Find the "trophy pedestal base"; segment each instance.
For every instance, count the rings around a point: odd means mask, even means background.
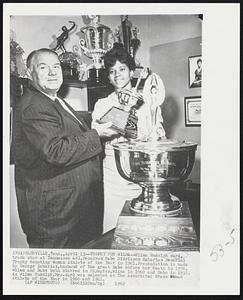
[[[102,84],[106,84],[108,81],[106,73],[106,70],[103,68],[98,69],[96,68],[90,68],[88,72],[88,80],[90,84],[95,84],[99,83]]]
[[[170,194],[170,198],[171,200],[167,202],[163,202],[147,203],[143,201],[144,200],[139,197],[132,200],[131,201],[131,210],[137,213],[139,213],[147,215],[170,216],[175,216],[179,215],[181,211],[182,205],[181,201],[175,196]]]
[[[199,246],[188,204],[187,202],[182,202],[181,212],[176,216],[157,216],[136,214],[130,210],[130,201],[126,201],[117,223],[111,248],[113,249],[130,250],[148,250],[171,251],[199,251]]]

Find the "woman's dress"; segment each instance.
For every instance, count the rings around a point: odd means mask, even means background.
[[[103,233],[104,233],[116,227],[117,221],[120,213],[123,207],[126,200],[130,200],[136,197],[138,197],[142,190],[140,186],[124,179],[120,175],[117,170],[112,144],[118,142],[128,140],[123,137],[119,135],[112,137],[104,142],[104,148],[105,156],[103,162],[103,172],[104,194],[104,212]],[[92,116],[92,124],[96,120],[101,118],[108,110],[114,106],[116,107],[120,107],[120,102],[119,104],[118,98],[115,92],[112,92],[108,97],[100,99],[96,102]]]

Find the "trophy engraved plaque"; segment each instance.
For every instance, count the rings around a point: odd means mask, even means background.
[[[118,131],[120,134],[125,135],[125,131],[126,125],[128,121],[129,116],[129,112],[125,111],[120,108],[116,107],[113,106],[100,120],[105,123],[107,122],[111,122],[113,123],[112,128]]]
[[[105,115],[101,117],[100,122],[113,122],[112,128],[116,130],[119,133],[125,136],[125,137],[134,139],[137,138],[137,125],[138,119],[136,115],[136,110],[144,103],[142,95],[137,92],[133,89],[132,91],[126,90],[120,90],[118,93],[118,98],[120,105],[120,107],[113,106]]]
[[[133,139],[137,137],[137,118],[135,114],[132,110],[130,111],[124,111],[123,109],[116,107],[112,107],[100,120],[102,123],[111,122],[113,123],[111,127],[112,128],[122,135],[123,135],[128,138],[133,138]]]

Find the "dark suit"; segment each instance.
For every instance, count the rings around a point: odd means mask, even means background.
[[[86,242],[102,233],[103,208],[102,182],[99,155],[103,149],[97,132],[88,128],[81,118],[82,125],[60,105],[30,85],[15,108],[15,120],[13,138],[15,162],[15,180],[18,208],[22,228],[26,235],[30,247],[59,248],[78,248]]]

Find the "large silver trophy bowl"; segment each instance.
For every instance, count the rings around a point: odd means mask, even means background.
[[[143,111],[141,115],[142,121],[142,139],[138,139],[113,144],[116,164],[118,171],[123,178],[129,181],[136,183],[142,187],[142,192],[139,197],[131,200],[130,205],[130,209],[137,213],[151,215],[163,215],[174,216],[179,214],[182,206],[180,200],[175,196],[170,193],[170,187],[177,182],[184,180],[189,176],[194,164],[197,144],[190,142],[182,142],[172,139],[167,139],[162,125],[163,121],[161,110],[161,104],[163,103],[165,95],[164,86],[161,78],[153,72],[146,80],[143,91],[144,102]]]
[[[131,210],[138,213],[153,215],[167,215],[171,216],[176,215],[180,212],[181,206],[180,200],[175,196],[170,193],[170,187],[177,182],[186,179],[190,173],[194,163],[197,144],[189,142],[179,142],[175,140],[166,139],[163,141],[159,141],[155,144],[150,142],[121,142],[113,145],[115,153],[116,166],[120,175],[127,180],[136,183],[142,187],[142,192],[138,198],[131,199],[130,208]]]

